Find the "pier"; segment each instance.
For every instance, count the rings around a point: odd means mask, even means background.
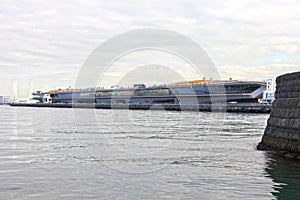
[[[195,111],[218,112],[230,112],[253,113],[270,113],[272,108],[270,104],[229,104],[193,104],[195,105],[187,104],[180,105],[178,104],[98,104],[80,103],[76,104],[60,103],[54,104],[56,103],[12,103],[11,106],[16,107],[38,107],[61,108],[77,108],[100,109],[119,109],[142,110],[159,110],[182,111]]]

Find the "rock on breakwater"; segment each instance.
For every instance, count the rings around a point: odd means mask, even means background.
[[[285,74],[277,77],[276,81],[276,85],[275,100],[273,103],[273,108],[270,114],[267,125],[262,140],[257,147],[257,149],[262,150],[274,150],[280,154],[284,155],[288,157],[296,158],[300,159],[300,72],[294,72],[296,73]]]

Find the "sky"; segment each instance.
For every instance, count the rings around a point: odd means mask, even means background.
[[[159,28],[171,30],[184,35],[199,44],[210,57],[219,73],[220,79],[253,80],[262,80],[275,77],[288,72],[299,71],[300,55],[300,1],[294,0],[278,1],[244,0],[240,1],[230,0],[219,1],[215,0],[170,0],[108,1],[102,0],[42,1],[32,0],[24,1],[0,0],[0,95],[12,95],[13,80],[18,80],[18,96],[27,96],[29,79],[34,81],[34,90],[45,91],[56,88],[74,87],[76,79],[81,67],[92,51],[104,42],[119,34],[136,29],[147,28]],[[187,69],[179,73],[176,77],[183,76],[187,80],[198,78],[191,70]],[[111,70],[107,77],[118,77],[121,72],[117,70]],[[154,54],[146,62],[140,63],[149,66]],[[171,66],[175,59],[169,58],[169,63],[164,65]],[[152,63],[158,66],[162,63]],[[135,56],[136,61],[141,57]],[[125,57],[122,62],[127,62]],[[165,79],[171,81],[174,79]]]

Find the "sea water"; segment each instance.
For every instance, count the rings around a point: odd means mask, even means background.
[[[279,157],[270,152],[256,151],[256,145],[260,142],[269,114],[186,112],[155,110],[104,110],[82,109],[52,108],[37,108],[0,106],[0,199],[295,199],[300,198],[300,163],[294,160]]]

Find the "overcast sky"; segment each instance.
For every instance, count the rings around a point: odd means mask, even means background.
[[[199,44],[207,53],[214,63],[223,79],[231,78],[236,79],[258,80],[273,78],[283,73],[295,71],[299,71],[300,55],[300,1],[291,0],[281,1],[263,1],[259,0],[239,1],[196,0],[184,1],[174,0],[140,1],[91,1],[76,0],[68,1],[19,1],[1,0],[0,13],[0,94],[12,95],[12,83],[14,79],[18,80],[19,96],[25,96],[28,92],[28,80],[34,80],[34,90],[47,90],[55,88],[73,86],[80,68],[86,58],[95,48],[108,39],[118,34],[138,28],[155,27],[172,30],[185,35]],[[191,73],[187,73],[184,78],[188,79]]]

